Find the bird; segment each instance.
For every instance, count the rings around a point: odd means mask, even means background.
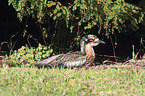
[[[99,40],[99,38],[95,35],[89,34],[91,35],[85,35],[85,36],[81,38],[80,43],[80,51],[72,52],[71,52],[64,54],[55,55],[47,59],[45,59],[41,61],[34,64],[35,66],[40,67],[59,67],[57,66],[61,67],[59,66],[66,67],[79,67],[84,66],[84,65],[89,63],[93,63],[95,59],[95,53],[93,47],[96,46],[100,43],[105,44],[105,42],[101,40]]]

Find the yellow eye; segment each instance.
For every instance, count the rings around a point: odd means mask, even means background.
[[[94,41],[94,39],[90,39],[89,41]]]

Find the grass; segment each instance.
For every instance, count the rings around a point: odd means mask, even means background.
[[[141,70],[138,70],[134,68],[127,69],[123,68],[119,68],[115,69],[110,67],[105,69],[99,69],[95,68],[87,69],[83,68],[79,69],[60,69],[56,68],[48,69],[38,69],[34,67],[32,68],[28,68],[24,67],[20,68],[16,67],[12,68],[7,67],[4,67],[0,68],[0,92],[1,96],[37,96],[45,96],[58,95],[63,96],[61,95],[73,96],[82,95],[86,96],[93,95],[91,96],[102,95],[110,96],[115,95],[113,96],[122,95],[129,95],[127,96],[133,95],[140,96],[145,96],[145,70],[139,69]]]

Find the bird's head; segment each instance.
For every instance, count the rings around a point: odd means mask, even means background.
[[[87,35],[83,37],[82,38],[80,44],[81,48],[81,52],[85,52],[84,51],[85,44],[86,45],[91,47],[96,46],[100,43],[106,44],[105,43],[105,42],[101,40],[99,40],[99,38],[95,35]]]
[[[95,35],[87,35],[83,37],[82,36],[81,43],[84,43],[86,45],[87,44],[91,46],[91,47],[96,46],[100,43],[106,44],[105,43],[105,42],[101,40],[99,40],[99,38]]]

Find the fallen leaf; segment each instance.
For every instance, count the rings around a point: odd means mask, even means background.
[[[76,84],[74,79],[70,79],[69,82],[69,84],[73,86],[76,85]]]

